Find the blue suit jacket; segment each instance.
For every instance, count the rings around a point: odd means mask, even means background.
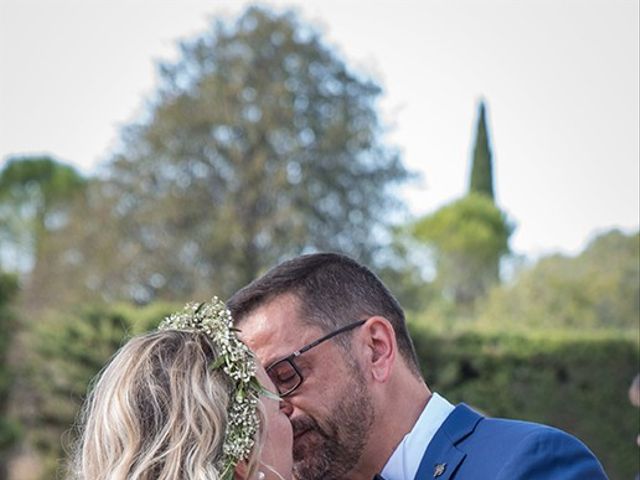
[[[556,429],[543,425],[520,421],[486,418],[464,405],[457,406],[439,429],[427,448],[414,480],[436,479],[441,480],[601,480],[607,478],[599,462],[586,446],[573,436]]]

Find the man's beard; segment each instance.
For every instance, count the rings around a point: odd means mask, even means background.
[[[373,405],[359,372],[354,372],[353,383],[346,386],[339,401],[329,414],[329,418],[323,419],[321,426],[315,419],[307,416],[293,420],[294,442],[293,453],[295,478],[302,480],[341,480],[358,463],[368,439],[375,416]]]

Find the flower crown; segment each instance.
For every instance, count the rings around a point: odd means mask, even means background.
[[[256,378],[256,365],[254,356],[247,346],[238,339],[231,315],[225,304],[215,296],[211,302],[186,304],[182,312],[172,314],[164,319],[159,326],[158,330],[175,330],[202,333],[209,337],[217,349],[218,357],[209,365],[213,369],[221,369],[232,384],[227,426],[222,449],[222,457],[217,465],[221,480],[232,479],[235,467],[239,462],[247,459],[254,444],[259,422],[257,411],[259,395],[267,393]]]

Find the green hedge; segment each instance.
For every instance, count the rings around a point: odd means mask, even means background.
[[[427,329],[414,323],[410,325],[425,377],[431,387],[455,403],[463,401],[492,416],[531,420],[556,426],[581,438],[600,458],[612,480],[632,478],[638,467],[638,451],[634,441],[638,430],[638,411],[629,404],[627,392],[630,381],[638,371],[638,339],[620,334],[565,332],[504,333],[467,328],[461,331]],[[47,472],[49,479],[61,456],[60,433],[70,429],[75,414],[86,392],[89,381],[127,337],[155,327],[163,316],[176,309],[176,305],[154,304],[141,310],[126,306],[86,308],[69,315],[57,315],[39,323],[32,348],[39,353],[34,360],[33,382],[41,401],[39,417],[35,419],[31,438],[49,460]]]
[[[3,478],[8,452],[15,443],[19,432],[16,422],[7,416],[7,411],[9,396],[13,380],[13,374],[12,369],[8,362],[8,354],[16,324],[14,316],[10,310],[10,306],[18,290],[17,280],[15,276],[0,272],[0,478]]]
[[[69,451],[74,436],[73,425],[80,407],[85,399],[90,383],[118,349],[130,337],[156,328],[163,317],[176,310],[176,305],[157,303],[144,308],[140,308],[119,304],[111,306],[83,306],[72,312],[50,314],[38,320],[31,333],[29,375],[33,395],[37,403],[37,414],[31,418],[28,441],[40,452],[43,461],[44,479],[58,478],[64,463],[65,451]]]
[[[440,393],[453,403],[464,402],[473,406],[489,416],[521,419],[548,424],[572,433],[588,445],[601,461],[612,480],[633,478],[638,469],[638,448],[635,441],[639,426],[639,411],[630,405],[627,394],[629,385],[639,367],[638,343],[636,339],[614,334],[568,332],[516,334],[467,330],[455,332],[436,331],[413,325],[411,329],[424,376],[432,389]]]

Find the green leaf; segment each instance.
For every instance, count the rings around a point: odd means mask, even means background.
[[[282,399],[279,395],[275,393],[270,391],[263,387],[261,387],[260,390],[260,394],[270,399],[278,401],[281,401]]]
[[[225,364],[225,358],[224,356],[220,356],[210,363],[210,368],[213,370],[215,370],[219,368],[223,365]]]

